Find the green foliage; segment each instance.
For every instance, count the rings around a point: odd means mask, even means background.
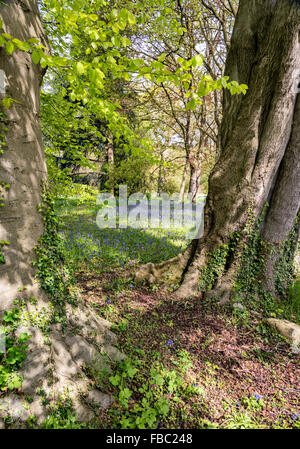
[[[229,244],[224,244],[219,246],[219,248],[213,253],[208,255],[208,260],[206,264],[202,269],[199,278],[199,287],[200,291],[207,291],[212,288],[215,281],[220,275],[223,272],[229,250]]]
[[[247,298],[252,295],[252,296],[261,291],[261,274],[263,267],[265,257],[264,254],[264,244],[260,236],[261,224],[262,224],[266,209],[268,205],[266,204],[258,219],[255,218],[251,209],[248,212],[248,219],[238,251],[240,252],[240,267],[235,286],[235,292],[239,292],[243,298]]]
[[[76,298],[72,291],[72,277],[70,267],[65,257],[65,253],[63,243],[58,231],[58,220],[54,208],[54,201],[51,196],[48,189],[44,186],[42,197],[42,203],[39,207],[39,210],[42,214],[44,225],[44,231],[35,250],[36,252],[36,259],[34,263],[38,270],[38,276],[41,280],[41,285],[52,298],[52,302],[55,306],[59,306],[61,312],[65,302],[74,303]],[[58,314],[55,319],[59,319]]]
[[[66,397],[59,396],[56,402],[55,407],[50,407],[50,413],[46,420],[41,423],[41,428],[46,429],[83,429],[87,427],[86,424],[78,421],[77,416],[74,412],[73,408],[72,401]]]
[[[0,391],[15,390],[20,388],[22,384],[22,378],[18,373],[26,357],[26,350],[28,346],[26,343],[31,336],[25,332],[16,337],[15,337],[14,333],[20,321],[21,313],[19,309],[15,307],[9,311],[5,311],[2,320],[3,328],[0,335],[5,341],[5,352],[0,354]]]
[[[42,95],[42,122],[50,175],[53,184],[70,182],[72,174],[72,166],[92,168],[88,155],[105,152],[104,144],[112,135],[115,145],[122,150],[124,160],[130,153],[131,163],[119,165],[116,175],[122,182],[133,181],[134,188],[140,188],[140,180],[135,175],[143,167],[143,171],[156,160],[152,152],[156,142],[151,143],[145,134],[144,124],[134,119],[134,93],[133,85],[137,79],[163,86],[168,89],[183,89],[186,100],[183,106],[187,111],[194,110],[201,104],[204,97],[217,90],[229,89],[232,94],[246,93],[247,87],[225,77],[216,79],[202,71],[204,57],[198,53],[185,57],[176,54],[176,68],[170,66],[170,56],[164,52],[153,58],[141,59],[131,49],[131,37],[137,35],[145,39],[144,30],[151,24],[150,39],[159,40],[166,36],[175,48],[184,49],[189,35],[178,11],[177,2],[164,2],[153,0],[145,7],[143,3],[127,1],[122,3],[115,1],[109,3],[104,0],[97,0],[93,2],[68,0],[44,0],[41,4],[41,10],[49,42],[52,50],[51,54],[35,37],[23,42],[5,33],[0,34],[0,45],[4,46],[9,55],[16,50],[30,53],[33,63],[48,69],[46,88]],[[201,8],[192,3],[185,7],[187,12],[201,16]],[[139,158],[141,162],[138,167],[135,160]]]
[[[291,314],[293,314],[297,316],[299,323],[300,321],[300,278],[299,278],[290,286],[289,297],[289,302],[291,309]]]
[[[295,277],[294,259],[295,253],[295,245],[297,245],[296,237],[299,217],[298,217],[295,222],[292,230],[289,234],[286,239],[283,243],[280,248],[276,247],[272,250],[279,252],[279,257],[275,265],[276,275],[275,284],[277,293],[281,296],[285,295],[288,296],[291,285]]]
[[[137,263],[160,262],[173,257],[186,248],[188,242],[185,236],[186,229],[165,229],[161,228],[137,229],[130,228],[124,229],[99,229],[95,219],[99,206],[95,205],[96,199],[94,196],[94,206],[92,201],[82,202],[76,198],[65,199],[61,198],[56,201],[56,210],[61,224],[59,228],[64,246],[67,259],[71,261],[75,269],[82,263],[87,263],[95,270],[119,266],[128,267]],[[116,284],[114,288],[119,289]]]
[[[4,256],[2,252],[2,247],[5,246],[9,246],[11,242],[2,240],[1,242],[0,240],[0,262],[1,264],[5,264],[5,260]]]
[[[131,359],[127,358],[124,362],[120,362],[116,368],[114,374],[109,377],[110,382],[116,391],[115,395],[118,400],[117,405],[108,412],[113,421],[113,425],[117,428],[127,429],[134,428],[146,429],[148,428],[153,429],[157,427],[159,420],[166,418],[171,413],[172,402],[177,403],[182,392],[182,388],[185,383],[180,375],[174,370],[170,371],[163,367],[161,363],[155,363],[151,366],[149,374],[146,379],[143,375],[145,367],[144,365],[145,361],[137,359]]]
[[[266,204],[257,220],[249,209],[249,216],[247,224],[238,244],[237,249],[240,259],[240,267],[235,282],[233,292],[233,299],[241,302],[245,301],[253,307],[261,310],[273,317],[289,319],[299,321],[300,317],[299,303],[297,283],[293,287],[293,281],[295,277],[294,263],[296,222],[292,231],[282,245],[275,244],[267,246],[261,237],[261,227],[268,204]],[[274,266],[275,274],[275,288],[276,296],[271,292],[265,290],[262,284],[265,273],[265,259],[274,253],[276,255],[277,261]],[[247,315],[246,311],[240,313]]]

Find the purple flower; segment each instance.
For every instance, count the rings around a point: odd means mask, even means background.
[[[253,396],[258,400],[262,399],[260,398],[262,397],[258,394],[254,394]]]
[[[294,420],[294,421],[298,419],[300,415],[298,414],[293,414],[292,416],[292,420]]]

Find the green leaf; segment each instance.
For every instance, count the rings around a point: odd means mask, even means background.
[[[119,18],[126,22],[127,22],[128,18],[128,11],[126,9],[122,8],[119,15]]]
[[[31,55],[32,60],[34,63],[35,64],[39,64],[41,57],[40,59],[40,55],[39,52],[35,51],[33,51],[33,53]]]
[[[46,68],[48,65],[47,59],[44,57],[43,56],[40,60],[40,64],[42,68]]]
[[[190,100],[187,104],[186,109],[187,110],[195,110],[196,108],[196,103],[195,99]]]
[[[129,367],[127,370],[128,376],[131,378],[133,378],[135,374],[136,374],[138,370],[137,369],[133,367]]]
[[[81,75],[85,73],[85,67],[83,63],[82,62],[78,62],[76,65],[76,69],[80,76]]]
[[[120,402],[128,401],[128,400],[132,394],[132,390],[131,392],[128,388],[125,388],[119,392],[119,398]]]
[[[158,58],[159,63],[160,62],[163,62],[166,58],[167,54],[166,53],[162,53]]]
[[[32,44],[36,44],[40,41],[36,38],[31,38],[26,41]]]
[[[136,18],[131,11],[128,11],[128,19],[127,19],[129,24],[132,25],[136,24]]]
[[[169,413],[169,408],[168,401],[164,399],[160,398],[156,403],[156,407],[158,412],[163,415],[167,415],[168,411]]]
[[[89,15],[89,18],[93,21],[97,21],[98,19],[98,15],[94,14],[90,14],[92,15]]]
[[[10,108],[14,101],[12,98],[8,97],[4,97],[2,100],[2,103],[5,108],[8,109]]]
[[[109,379],[112,384],[112,385],[116,386],[120,384],[121,378],[119,375],[114,375],[116,376],[110,376]]]
[[[121,18],[118,22],[117,25],[119,28],[119,29],[123,30],[127,27],[126,26],[127,21],[126,20]]]
[[[203,57],[200,55],[195,55],[192,59],[193,62],[192,63],[194,67],[197,66],[201,66],[203,62]]]
[[[15,47],[12,41],[10,41],[6,43],[6,53],[9,55],[11,55],[13,52],[15,48]]]
[[[28,52],[31,48],[30,44],[27,42],[23,42],[18,39],[13,39],[12,41],[17,48],[23,51],[24,51]]]

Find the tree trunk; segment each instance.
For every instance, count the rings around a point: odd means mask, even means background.
[[[159,169],[157,184],[157,194],[159,197],[163,194],[163,190],[165,183],[165,170],[164,163],[165,159],[164,157],[164,153],[161,153]]]
[[[199,166],[195,164],[191,164],[190,169],[190,174],[189,193],[191,194],[191,198],[194,203],[196,201],[196,197],[199,190],[200,184],[200,176],[201,172]]]
[[[46,168],[39,121],[40,87],[44,71],[32,62],[30,54],[16,50],[9,56],[3,48],[0,51],[0,68],[5,74],[7,81],[6,95],[17,101],[5,112],[6,116],[2,123],[6,125],[4,153],[1,157],[0,182],[10,183],[10,188],[3,198],[5,206],[1,208],[0,231],[0,239],[11,243],[2,249],[5,263],[1,263],[0,292],[0,306],[1,314],[14,305],[14,300],[24,299],[23,303],[17,302],[20,309],[20,320],[9,334],[9,338],[16,338],[25,332],[31,336],[26,353],[26,359],[19,374],[23,377],[22,386],[18,394],[2,392],[0,399],[0,428],[4,427],[2,419],[9,417],[11,422],[10,427],[26,427],[26,420],[30,417],[36,417],[39,424],[46,418],[47,404],[56,406],[60,394],[67,392],[79,420],[87,421],[95,417],[91,403],[102,409],[110,405],[111,398],[97,390],[89,391],[89,381],[81,367],[92,365],[98,369],[106,363],[100,355],[101,351],[105,351],[108,360],[124,359],[123,355],[110,344],[115,338],[109,330],[110,324],[98,316],[78,298],[77,306],[65,302],[65,298],[61,298],[60,319],[63,315],[64,329],[61,322],[55,320],[56,304],[38,285],[32,265],[32,261],[35,257],[34,250],[43,231],[42,219],[36,208],[41,202],[41,181],[47,178]],[[37,1],[29,0],[1,2],[0,17],[4,24],[5,32],[23,41],[35,37],[45,46],[47,45],[39,14]],[[45,392],[47,399],[43,405],[39,393],[40,389]],[[47,330],[41,330],[41,322],[46,326]],[[0,361],[4,355],[0,354]]]
[[[299,39],[300,9],[298,4],[290,0],[241,0],[232,37],[231,44],[227,59],[225,73],[232,80],[248,85],[249,89],[246,95],[231,95],[228,91],[224,92],[223,109],[223,118],[221,128],[221,154],[209,178],[209,190],[205,208],[205,228],[203,237],[189,247],[190,254],[184,267],[181,286],[176,292],[178,297],[186,297],[198,292],[202,268],[206,265],[210,256],[221,247],[230,243],[233,233],[243,234],[251,209],[255,218],[259,217],[266,202],[270,201],[270,205],[263,233],[264,238],[273,241],[272,234],[282,243],[291,229],[300,206],[299,185],[299,115],[297,98],[298,70],[300,63],[300,46]],[[225,269],[216,281],[215,293],[223,301],[228,300],[239,262],[238,256],[230,253],[225,264]],[[283,205],[283,195],[287,195],[289,205]],[[276,222],[271,218],[278,214],[280,218]]]
[[[45,159],[39,122],[40,109],[39,91],[43,76],[43,71],[40,66],[33,63],[30,54],[15,50],[11,56],[6,55],[5,47],[0,49],[0,68],[5,74],[7,82],[6,93],[2,93],[1,97],[8,96],[17,101],[8,109],[3,110],[2,127],[6,123],[5,143],[3,155],[1,155],[0,182],[7,182],[10,186],[4,197],[4,205],[1,209],[0,228],[0,240],[9,241],[11,245],[2,247],[5,263],[0,266],[0,284],[1,298],[0,307],[2,311],[12,305],[15,298],[19,294],[18,289],[26,287],[27,296],[38,296],[38,286],[34,281],[34,273],[32,265],[34,254],[33,249],[36,245],[43,229],[41,217],[36,208],[41,201],[41,181],[47,178]],[[16,2],[10,1],[0,7],[0,17],[4,24],[5,32],[23,41],[36,36],[43,45],[47,45],[38,12],[37,2],[32,1]]]
[[[300,179],[300,99],[298,94],[294,115],[293,125],[289,143],[280,167],[274,190],[271,197],[270,204],[265,221],[263,226],[261,235],[268,249],[265,266],[264,286],[269,291],[275,293],[275,265],[279,258],[283,243],[292,229],[298,214],[299,217]],[[293,245],[297,246],[298,232],[296,232],[297,237]]]
[[[183,200],[184,195],[185,191],[186,184],[188,172],[189,162],[187,157],[182,178],[179,194],[179,201],[182,202]]]

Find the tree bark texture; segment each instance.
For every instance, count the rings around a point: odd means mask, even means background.
[[[1,209],[0,222],[0,240],[9,241],[11,245],[1,248],[6,262],[0,266],[0,287],[1,295],[0,310],[4,310],[11,305],[18,293],[18,288],[26,287],[28,295],[33,296],[37,295],[38,287],[34,280],[34,271],[32,267],[32,262],[34,255],[33,249],[36,245],[43,229],[41,217],[36,208],[41,201],[41,182],[46,179],[47,173],[39,121],[40,113],[40,88],[43,76],[43,70],[40,65],[33,64],[30,54],[17,50],[11,55],[7,55],[4,46],[0,51],[0,69],[4,72],[6,80],[6,93],[2,92],[1,97],[8,96],[17,101],[5,112],[3,127],[5,125],[8,129],[5,133],[5,145],[3,153],[0,157],[0,182],[5,182],[9,184],[10,188],[4,197],[4,205]],[[0,17],[3,22],[4,31],[14,37],[24,41],[34,37],[39,39],[42,44],[48,46],[43,30],[36,1],[23,0],[2,2],[0,9]]]

